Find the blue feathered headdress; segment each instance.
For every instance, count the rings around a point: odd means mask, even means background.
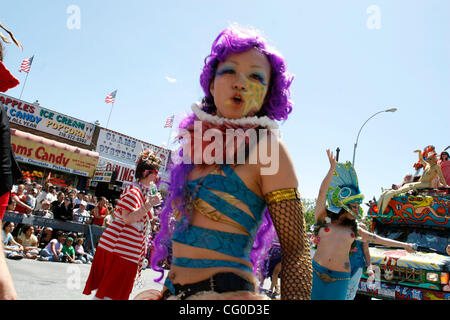
[[[359,187],[356,173],[351,163],[348,161],[344,164],[338,162],[331,182],[327,192],[328,210],[335,213],[339,213],[342,208],[353,215],[358,219],[362,218],[362,211],[361,207],[357,216],[348,206],[349,203],[357,203],[361,204],[364,197],[361,193]]]

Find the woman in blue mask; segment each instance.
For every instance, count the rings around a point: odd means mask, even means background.
[[[360,192],[356,174],[350,162],[343,164],[337,163],[331,151],[327,150],[327,154],[330,162],[330,168],[322,183],[316,204],[315,213],[316,224],[314,228],[314,243],[318,246],[313,259],[313,284],[311,296],[311,300],[345,300],[348,286],[351,276],[351,270],[350,255],[356,246],[355,240],[358,235],[358,227],[355,219],[362,217],[360,205],[364,196]],[[328,200],[328,208],[326,203]]]

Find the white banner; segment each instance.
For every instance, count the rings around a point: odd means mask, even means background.
[[[79,120],[63,114],[41,107],[37,105],[2,94],[0,94],[0,106],[4,108],[10,122],[26,127],[51,134],[66,139],[83,144],[87,145],[91,144],[95,128],[95,125],[84,121]]]
[[[127,164],[122,162],[111,160],[100,156],[97,167],[97,171],[117,171],[117,176],[116,181],[126,183],[126,182],[130,183],[134,181],[135,171],[136,166]]]
[[[116,132],[101,128],[99,134],[96,151],[105,158],[119,161],[124,165],[128,165],[134,168],[139,154],[142,150],[147,149],[155,152],[162,161],[162,165],[160,169],[161,172],[166,171],[170,154],[170,150],[132,138]]]
[[[113,160],[108,159],[100,156],[98,162],[97,171],[99,172],[103,171],[103,172],[107,171],[109,172],[113,171],[117,171],[117,176],[116,181],[123,183],[123,188],[134,181],[135,174],[135,170],[136,166]],[[170,177],[169,172],[160,170],[159,175],[162,181],[170,181]],[[159,190],[167,190],[168,186],[166,183],[160,183]],[[96,179],[92,181],[97,181],[107,182],[107,181]]]

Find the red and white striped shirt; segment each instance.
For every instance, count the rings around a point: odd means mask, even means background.
[[[144,237],[145,231],[145,220],[143,219],[130,225],[125,223],[122,217],[122,210],[135,211],[144,205],[145,201],[142,193],[138,186],[134,185],[130,185],[123,191],[115,208],[115,219],[103,233],[97,246],[104,249],[125,259],[133,262],[139,264],[141,259],[145,253],[145,241]],[[148,212],[148,219],[147,224],[149,224],[152,217],[152,210]]]

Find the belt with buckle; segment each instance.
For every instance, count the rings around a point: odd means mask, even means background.
[[[178,284],[173,284],[174,293],[171,293],[170,290],[166,290],[163,294],[162,299],[164,300],[173,295],[179,297],[182,301],[193,295],[199,292],[206,291],[213,291],[219,293],[229,292],[236,291],[249,291],[254,292],[255,288],[254,284],[234,273],[227,272],[225,273],[219,273],[214,275],[208,279],[195,283],[182,285]]]

